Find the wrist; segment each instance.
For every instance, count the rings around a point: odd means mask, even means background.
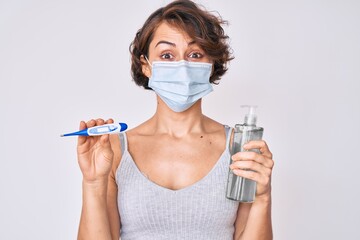
[[[106,195],[107,191],[108,181],[107,177],[106,179],[91,180],[91,181],[83,179],[82,186],[84,195],[85,194],[89,194],[93,195],[98,196]]]
[[[258,203],[271,204],[271,193],[268,193],[264,194],[256,196],[255,202],[256,201]]]

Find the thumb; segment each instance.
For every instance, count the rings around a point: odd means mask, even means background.
[[[108,134],[104,135],[103,134],[100,138],[100,143],[103,149],[103,153],[104,157],[108,159],[108,160],[112,160],[114,154],[112,150],[111,145],[110,138]]]

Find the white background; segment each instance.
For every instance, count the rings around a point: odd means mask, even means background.
[[[284,240],[325,239],[360,239],[359,227],[360,201],[359,161],[360,83],[360,2],[355,0],[290,0],[198,1],[209,10],[216,10],[230,23],[225,29],[230,38],[235,57],[227,73],[213,93],[204,98],[203,112],[218,121],[232,126],[243,119],[240,104],[258,104],[259,125],[265,128],[264,136],[273,151],[276,163],[273,173],[273,222],[275,239]],[[60,0],[55,1],[39,0],[0,0],[0,114],[0,239],[75,239],[81,210],[81,174],[76,159],[76,138],[60,138],[59,134],[78,129],[78,121],[100,117],[105,118],[112,117],[133,127],[152,116],[155,109],[155,95],[136,86],[131,79],[128,47],[136,32],[151,13],[170,1]]]

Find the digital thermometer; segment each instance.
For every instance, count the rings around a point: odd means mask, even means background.
[[[72,136],[97,136],[107,134],[112,134],[121,132],[127,129],[127,124],[123,123],[111,123],[113,124],[108,124],[97,126],[92,127],[75,132],[64,134],[61,135],[61,137]]]

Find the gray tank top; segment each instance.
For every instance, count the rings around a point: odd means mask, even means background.
[[[197,182],[187,187],[177,190],[172,190],[162,187],[151,181],[139,170],[132,157],[128,151],[126,133],[120,133],[120,140],[123,152],[121,161],[116,172],[116,182],[118,186],[118,206],[121,222],[121,240],[175,240],[180,239],[203,240],[232,240],[234,232],[234,223],[236,218],[238,206],[238,202],[228,200],[225,196],[227,177],[229,170],[230,153],[228,148],[231,129],[225,125],[226,137],[226,148],[212,169],[207,175]]]

